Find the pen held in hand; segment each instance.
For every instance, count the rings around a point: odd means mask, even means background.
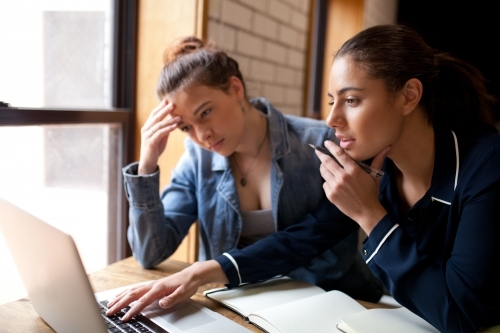
[[[380,179],[383,177],[384,173],[383,171],[376,169],[364,163],[360,162],[356,162],[363,170],[374,177],[378,179]],[[323,147],[314,145],[313,144],[309,144],[311,147],[329,156],[343,168],[342,164],[338,161],[336,157],[332,155],[332,153],[327,149]]]

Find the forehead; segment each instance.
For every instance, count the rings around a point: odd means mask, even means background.
[[[195,84],[191,84],[178,89],[171,93],[165,96],[168,100],[185,103],[189,103],[199,99],[210,97],[214,93],[214,89],[203,85]]]
[[[168,94],[165,98],[175,104],[175,108],[173,112],[174,115],[178,115],[185,116],[191,114],[201,105],[208,102],[213,102],[220,99],[224,93],[221,90],[198,84],[192,84],[177,90],[172,93]]]
[[[331,67],[330,74],[329,78],[330,86],[334,85],[337,87],[348,85],[359,85],[369,79],[365,71],[361,66],[356,63],[348,56],[344,56],[334,60]]]
[[[334,60],[330,71],[329,80],[328,93],[333,96],[341,92],[349,91],[349,88],[354,88],[362,90],[366,92],[373,92],[385,94],[387,90],[385,87],[385,82],[381,79],[371,77],[361,65],[352,60],[351,56],[344,56]]]

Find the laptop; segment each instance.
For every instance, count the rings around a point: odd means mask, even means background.
[[[35,311],[52,329],[59,333],[100,332],[154,332],[187,333],[215,332],[220,333],[246,333],[251,331],[227,318],[191,300],[179,303],[169,309],[161,309],[156,301],[131,320],[132,328],[120,329],[126,325],[119,320],[119,316],[109,317],[104,314],[106,301],[112,299],[118,292],[131,286],[95,293],[93,291],[75,244],[72,237],[5,200],[0,197],[0,228]]]

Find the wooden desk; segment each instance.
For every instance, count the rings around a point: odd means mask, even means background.
[[[166,260],[155,268],[150,270],[144,270],[132,256],[116,263],[112,264],[105,268],[89,275],[90,282],[95,292],[116,288],[135,283],[151,280],[155,280],[176,273],[189,265],[182,262],[171,260]],[[54,331],[40,318],[27,298],[23,298],[0,306],[0,333],[53,333]],[[203,291],[209,289],[224,286],[217,284],[210,284],[200,287],[199,291],[191,298],[193,299],[206,307],[223,315],[247,328],[253,332],[263,332],[254,326],[245,322],[243,318],[234,312],[211,300],[203,296]],[[366,308],[381,307],[377,304],[359,301]]]

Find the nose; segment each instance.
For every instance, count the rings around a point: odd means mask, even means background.
[[[342,113],[339,109],[336,104],[333,104],[329,113],[325,121],[328,126],[332,128],[336,128],[341,127],[345,125],[345,120]]]
[[[195,130],[196,136],[199,142],[205,142],[209,139],[210,139],[212,133],[211,131],[208,127],[204,126],[195,126]]]

